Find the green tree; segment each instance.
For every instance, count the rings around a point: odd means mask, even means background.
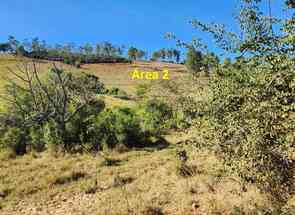
[[[154,61],[158,61],[161,57],[161,53],[157,51],[155,51],[152,53],[152,57],[151,60]]]
[[[217,68],[219,64],[220,59],[219,61],[218,55],[217,57],[214,53],[210,52],[212,53],[205,54],[203,57],[203,63],[204,73],[205,71],[208,75],[210,73],[208,72],[213,72],[214,68]]]
[[[91,44],[87,43],[86,43],[83,48],[84,52],[87,56],[90,56],[93,52],[93,48]]]
[[[23,45],[19,45],[16,50],[16,55],[21,56],[26,56],[27,53]]]
[[[117,51],[115,47],[110,43],[109,42],[105,42],[101,44],[102,48],[103,55],[108,57],[112,56],[115,56]]]
[[[102,49],[101,44],[97,43],[99,44],[96,44],[95,48],[96,56],[102,56]]]
[[[129,59],[134,60],[138,59],[137,58],[137,55],[138,49],[134,47],[130,47],[128,51],[128,53]]]
[[[186,66],[190,73],[194,76],[198,75],[202,70],[203,64],[203,56],[201,52],[196,50],[194,47],[190,47],[188,50],[186,60]]]
[[[221,48],[237,56],[233,66],[220,68],[210,83],[211,97],[209,101],[211,111],[210,115],[214,128],[213,136],[219,141],[211,147],[222,156],[229,171],[233,171],[245,180],[258,184],[260,188],[269,193],[282,205],[286,202],[289,194],[293,193],[294,187],[294,158],[291,154],[294,150],[295,131],[293,115],[295,102],[294,83],[295,78],[294,65],[294,37],[295,29],[294,14],[279,22],[272,16],[270,20],[269,14],[265,15],[261,10],[263,1],[257,0],[242,0],[238,19],[241,31],[239,35],[226,31],[225,26],[216,24],[204,24],[198,21],[193,21],[193,26],[211,34]],[[294,1],[285,1],[289,9],[294,9]]]
[[[37,37],[35,38],[33,38],[32,41],[31,48],[32,46],[32,51],[36,53],[37,56],[40,51],[40,45],[39,38]]]
[[[9,43],[0,43],[0,52],[6,53],[7,52],[11,51],[11,47]]]
[[[173,50],[171,49],[167,49],[166,51],[166,55],[168,59],[173,59],[174,55],[173,57]]]
[[[136,59],[141,59],[145,57],[146,56],[146,52],[145,52],[142,50],[137,50],[136,55]]]
[[[87,64],[91,58],[91,56],[93,52],[93,48],[91,44],[87,43],[86,43],[83,48],[83,50],[85,54],[85,60]]]
[[[171,61],[176,61],[178,64],[180,60],[180,51],[176,49],[170,48],[172,49],[162,49],[158,52],[161,53],[161,58],[164,59],[166,58]]]
[[[179,50],[174,49],[173,52],[173,56],[174,56],[177,63],[181,62],[180,61],[180,57],[181,53]]]
[[[20,42],[17,40],[16,40],[14,36],[9,36],[8,41],[9,44],[12,50],[12,52],[16,53],[17,47],[19,46]]]
[[[125,49],[126,47],[123,45],[121,45],[121,46],[117,48],[118,55],[120,56],[124,55]]]
[[[162,48],[164,49],[160,49],[159,52],[162,60],[165,60],[167,56],[167,54],[166,49]]]

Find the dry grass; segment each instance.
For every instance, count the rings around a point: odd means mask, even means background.
[[[162,71],[168,68],[171,79],[175,79],[183,76],[183,71],[185,71],[185,67],[182,65],[165,63],[137,61],[131,64],[127,63],[105,64],[90,64],[84,65],[79,69],[65,64],[59,63],[55,63],[60,67],[68,71],[72,71],[73,73],[84,72],[96,75],[105,83],[107,87],[117,87],[122,89],[129,93],[134,93],[135,89],[138,84],[147,83],[152,83],[156,81],[142,80],[132,80],[132,75],[131,75],[135,68],[137,68],[141,71]],[[18,58],[8,55],[0,55],[0,76],[7,75],[7,67],[14,69],[16,68],[16,64],[22,61],[29,61],[25,58]],[[52,66],[52,62],[46,61],[39,61],[40,71],[48,71]],[[2,78],[0,84],[0,89],[4,86],[5,82]]]
[[[127,63],[121,64],[122,63],[114,64],[95,64],[83,65],[81,69],[86,72],[88,72],[97,76],[109,87],[117,87],[124,90],[128,93],[134,93],[137,85],[139,84],[156,82],[157,81],[143,80],[132,80],[132,73],[136,68],[140,71],[163,71],[164,69],[168,69],[170,73],[170,78],[173,79],[183,76],[183,72],[186,68],[182,65],[164,63],[152,62],[147,62],[137,61],[132,64],[125,64]]]
[[[117,98],[110,96],[102,96],[101,98],[103,99],[107,107],[123,107],[121,106],[128,107],[132,107],[136,105],[136,102],[132,100],[126,100],[118,98]]]
[[[142,150],[119,153],[112,152],[109,156],[114,160],[119,161],[114,165],[104,165],[105,161],[102,157],[93,157],[85,155],[62,156],[54,158],[45,153],[36,158],[29,155],[15,159],[11,159],[0,164],[0,177],[1,187],[0,194],[6,195],[1,199],[3,208],[1,214],[19,214],[21,210],[23,214],[45,214],[49,211],[53,214],[186,214],[230,214],[239,209],[250,215],[259,207],[268,209],[271,205],[266,195],[262,194],[255,186],[244,184],[237,178],[220,174],[223,168],[219,160],[213,155],[206,151],[199,151],[189,148],[185,148],[189,153],[188,165],[197,167],[197,173],[189,177],[182,177],[177,174],[177,160],[175,155],[178,146],[173,145],[165,149],[151,152],[148,150]]]

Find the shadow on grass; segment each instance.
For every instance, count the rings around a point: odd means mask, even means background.
[[[154,137],[150,139],[152,140],[147,141],[142,147],[137,147],[132,150],[142,151],[153,152],[162,150],[167,148],[171,145],[165,138],[161,137]]]

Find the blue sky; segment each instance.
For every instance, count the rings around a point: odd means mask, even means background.
[[[128,46],[132,45],[149,51],[165,47],[174,47],[174,42],[164,39],[165,32],[174,32],[179,38],[190,41],[193,35],[202,37],[205,36],[193,30],[188,21],[195,18],[205,22],[209,22],[213,21],[226,24],[233,30],[237,29],[234,20],[233,15],[237,6],[238,0],[151,0],[53,0],[1,0],[0,5],[1,10],[0,17],[1,32],[0,33],[0,41],[6,41],[9,35],[13,35],[21,41],[28,38],[38,37],[45,40],[50,44],[72,42],[79,45],[88,42],[95,44],[96,42],[109,41],[118,45],[124,44]],[[209,37],[205,37],[205,41],[209,43],[209,47],[215,50]],[[277,2],[274,7],[274,14],[279,12]],[[278,2],[280,0],[273,0],[271,1]]]

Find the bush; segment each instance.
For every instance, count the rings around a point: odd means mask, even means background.
[[[109,89],[108,88],[107,93],[110,95],[118,95],[119,89],[119,88],[114,87]]]
[[[104,102],[100,100],[93,100],[93,101],[84,107],[80,112],[76,114],[73,118],[66,126],[68,142],[70,142],[73,146],[78,145],[83,145],[84,143],[88,143],[92,141],[93,137],[91,136],[92,134],[88,132],[88,128],[92,126],[93,126],[93,122],[96,117],[104,110],[105,106]]]
[[[103,148],[105,146],[110,148],[114,148],[117,144],[122,144],[128,147],[137,147],[144,146],[145,142],[145,135],[140,126],[140,122],[134,111],[128,108],[116,108],[112,110],[108,109],[103,112],[95,119],[95,123],[94,127],[92,131],[95,133],[94,138],[92,144],[95,149]]]
[[[39,126],[40,127],[33,126],[29,131],[29,136],[30,140],[29,142],[30,150],[33,151],[41,152],[42,151],[45,149],[45,145],[46,143],[44,137],[44,132],[43,128]]]
[[[295,127],[294,122],[295,100],[295,75],[294,71],[281,71],[278,73],[272,72],[269,68],[253,66],[249,64],[243,66],[238,70],[232,69],[225,69],[221,76],[217,74],[211,84],[212,94],[213,96],[211,102],[213,120],[215,124],[216,135],[218,139],[217,152],[222,154],[228,167],[232,170],[236,172],[246,180],[258,183],[263,188],[271,192],[278,198],[283,198],[283,194],[289,192],[293,189],[292,179],[294,175],[294,161]]]
[[[105,107],[104,101],[99,100],[94,100],[87,105],[76,114],[66,125],[64,133],[65,134],[62,138],[62,134],[61,134],[57,124],[52,120],[46,123],[44,130],[44,138],[45,142],[49,144],[51,148],[55,150],[64,146],[64,142],[66,141],[70,151],[74,152],[79,149],[82,145],[91,143],[96,141],[92,135],[94,134],[88,131],[93,126],[94,120]]]
[[[138,114],[141,120],[141,126],[144,132],[150,133],[152,135],[158,135],[166,129],[173,127],[173,111],[171,107],[162,101],[158,100],[148,100],[141,104],[138,110]]]
[[[66,64],[73,65],[75,64],[74,58],[73,60],[72,56],[68,56],[64,57],[64,58],[63,62]]]
[[[199,75],[202,70],[203,64],[203,56],[201,52],[196,50],[194,47],[190,47],[187,53],[186,66],[191,74],[194,76],[195,76]]]
[[[58,130],[56,125],[53,120],[52,122],[51,119],[49,122],[45,124],[44,129],[44,138],[47,144],[55,144],[57,145],[62,144],[62,139],[59,137]]]
[[[189,96],[185,95],[186,96],[180,96],[180,97],[176,99],[175,103],[178,109],[174,110],[173,123],[174,128],[183,129],[188,128],[191,126],[195,125],[196,120],[199,120],[199,118],[205,116],[208,112],[208,106],[207,101],[203,100],[199,100],[201,99],[199,97],[198,100],[194,97]]]
[[[136,89],[136,93],[137,97],[142,98],[144,98],[147,94],[149,90],[150,86],[146,84],[141,84],[139,85],[138,85]]]
[[[11,82],[7,87],[7,96],[11,102],[5,117],[0,120],[4,120],[4,125],[1,126],[0,133],[5,133],[6,135],[3,141],[8,141],[8,145],[12,146],[14,143],[18,154],[25,153],[26,149],[19,149],[19,147],[24,147],[29,146],[30,150],[42,151],[47,143],[51,146],[57,146],[67,151],[73,151],[77,145],[81,145],[90,138],[87,133],[87,128],[91,122],[91,118],[95,118],[99,112],[103,110],[105,106],[103,102],[96,99],[96,94],[103,93],[105,89],[103,83],[95,76],[87,74],[76,76],[54,67],[49,73],[47,79],[40,78],[37,71],[33,70],[31,74],[23,78],[23,87]],[[21,133],[13,139],[11,132],[17,132]],[[18,136],[26,136],[22,140],[18,140]],[[23,72],[15,77],[18,78],[23,76]],[[18,130],[8,130],[11,128]]]
[[[85,89],[90,92],[88,93],[100,94],[104,94],[106,89],[105,88],[104,84],[101,82],[97,76],[85,73],[81,73],[83,74],[76,77],[72,77],[72,79],[70,85],[70,89],[76,92],[78,96],[80,92],[81,94]]]
[[[18,155],[22,155],[26,153],[26,142],[27,144],[26,138],[26,134],[22,129],[13,127],[11,128],[10,128],[5,132],[3,137],[1,140],[1,146],[4,148],[8,148],[10,149]]]
[[[129,99],[128,95],[124,90],[114,87],[112,88],[111,88],[107,90],[107,94],[108,94],[121,99]]]

